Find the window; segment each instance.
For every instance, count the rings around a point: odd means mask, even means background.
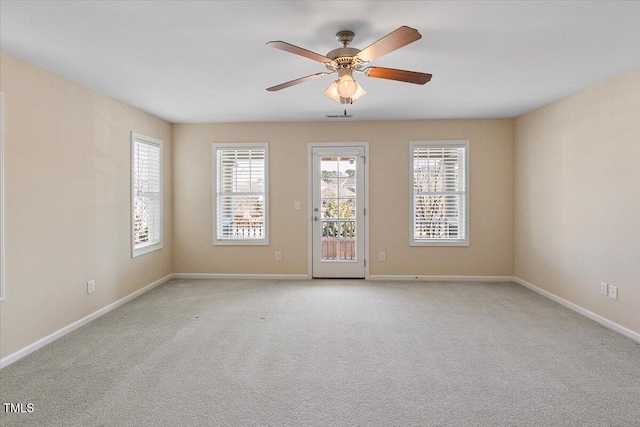
[[[162,141],[132,132],[132,253],[133,257],[163,248],[163,241],[162,234],[163,230],[162,169]]]
[[[468,195],[468,159],[469,145],[468,141],[429,141],[429,142],[411,142],[411,182],[412,186],[411,209],[411,246],[469,246],[468,215],[469,210]]]
[[[266,143],[256,144],[213,144],[213,172],[215,193],[214,198],[214,245],[227,245],[268,245],[268,223],[267,219],[268,209],[268,199],[267,195],[268,185],[267,157],[268,152]]]

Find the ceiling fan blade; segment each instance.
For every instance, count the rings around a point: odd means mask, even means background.
[[[335,72],[321,72],[323,73],[318,73],[299,78],[291,81],[274,86],[267,88],[267,91],[276,91],[287,88],[292,86],[323,77],[333,74]]]
[[[369,67],[364,70],[365,75],[369,77],[379,78],[411,83],[423,85],[431,80],[432,74],[411,71],[394,69],[381,67]]]
[[[356,56],[364,62],[369,62],[402,47],[420,39],[422,37],[417,30],[407,26],[403,26],[383,37],[359,52]]]
[[[332,61],[331,59],[319,54],[297,46],[281,41],[268,41],[267,45],[284,51],[302,56],[315,61],[323,63],[327,63]]]

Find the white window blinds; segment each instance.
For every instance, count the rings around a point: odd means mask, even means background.
[[[441,142],[415,142],[411,144],[412,157],[411,161],[412,197],[412,245],[468,245],[468,214],[467,165],[468,141],[443,141]]]
[[[267,144],[246,146],[242,144],[230,146],[223,144],[214,144],[215,151],[216,203],[216,211],[215,215],[216,231],[215,242],[219,244],[267,244]]]
[[[163,218],[162,207],[162,146],[161,141],[133,133],[132,140],[132,184],[133,206],[132,226],[133,232],[133,256],[139,255],[162,247],[162,222]]]

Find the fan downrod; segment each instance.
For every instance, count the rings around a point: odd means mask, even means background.
[[[336,38],[338,42],[342,44],[342,47],[333,50],[327,53],[326,57],[331,59],[333,63],[327,64],[328,69],[349,68],[354,68],[356,64],[355,57],[361,50],[347,46],[352,42],[355,35],[354,31],[347,30],[343,30],[336,33]]]
[[[342,30],[344,31],[340,31],[336,34],[336,38],[339,43],[343,44],[343,47],[347,47],[352,41],[355,34],[351,31],[347,30]]]

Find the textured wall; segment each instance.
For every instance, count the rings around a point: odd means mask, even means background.
[[[640,69],[583,91],[518,118],[516,124],[515,169],[516,182],[515,195],[515,276],[639,333],[640,331]],[[599,294],[600,282],[608,282],[618,287],[620,297],[617,301]]]

